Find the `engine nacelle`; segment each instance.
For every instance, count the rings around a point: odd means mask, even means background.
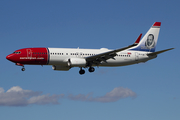
[[[52,68],[54,70],[67,71],[71,68],[68,66],[57,66],[53,65]]]
[[[68,61],[68,66],[73,67],[86,67],[86,63],[87,63],[85,59],[83,58],[69,58]]]

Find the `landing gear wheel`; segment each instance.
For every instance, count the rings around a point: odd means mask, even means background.
[[[94,72],[95,70],[95,68],[93,67],[89,67],[89,72]]]
[[[83,75],[85,72],[85,70],[81,69],[79,72],[80,75]]]
[[[25,71],[25,68],[20,69],[23,71]]]

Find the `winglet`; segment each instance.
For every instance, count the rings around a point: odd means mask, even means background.
[[[142,33],[141,33],[134,43],[134,44],[127,46],[130,47],[128,48],[133,47],[138,45],[142,35]]]
[[[141,38],[142,34],[142,32],[137,39],[134,44],[138,44]]]

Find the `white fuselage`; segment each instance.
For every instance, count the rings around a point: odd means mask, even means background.
[[[105,48],[97,49],[79,49],[57,48],[48,48],[49,50],[49,61],[48,65],[55,65],[66,66],[67,64],[67,60],[70,58],[84,58],[106,52],[111,51],[111,50]],[[142,62],[145,62],[156,57],[157,56],[147,56],[147,52],[148,53],[150,52],[138,51],[128,50],[126,51],[118,52],[114,59],[109,59],[105,62],[106,61],[100,62],[102,63],[97,66],[121,66],[135,64]]]

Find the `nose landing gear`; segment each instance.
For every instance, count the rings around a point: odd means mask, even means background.
[[[25,71],[25,68],[24,67],[20,70]]]
[[[20,63],[16,63],[16,65],[24,67],[20,70],[25,71],[24,65]]]

